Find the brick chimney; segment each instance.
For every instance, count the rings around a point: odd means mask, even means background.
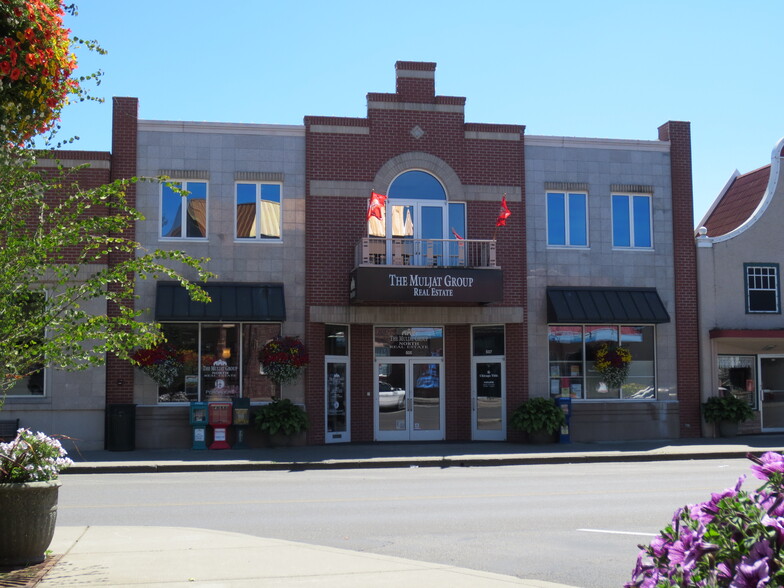
[[[395,63],[396,71],[396,91],[398,95],[398,100],[402,102],[421,103],[435,103],[435,76],[436,62],[419,62],[399,61]]]

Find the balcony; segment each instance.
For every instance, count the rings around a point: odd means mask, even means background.
[[[402,302],[426,304],[439,303],[482,304],[503,301],[503,275],[500,267],[496,265],[496,240],[370,238],[362,238],[355,248],[355,267],[351,273],[350,288],[350,300],[357,303]]]
[[[388,239],[387,238],[362,238],[356,247],[355,266],[410,266],[439,268],[496,268],[496,240],[440,239]]]

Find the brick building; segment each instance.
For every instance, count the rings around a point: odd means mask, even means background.
[[[240,396],[262,404],[278,393],[306,406],[310,420],[308,443],[522,439],[507,427],[509,413],[530,395],[572,398],[572,439],[588,441],[700,435],[694,244],[691,217],[691,161],[688,123],[668,122],[651,141],[527,136],[523,124],[477,124],[465,121],[465,98],[437,95],[434,62],[397,62],[395,93],[368,93],[366,118],[305,116],[303,126],[181,122],[137,120],[135,98],[115,99],[112,177],[166,175],[191,193],[185,202],[154,182],[136,186],[135,205],[148,219],[137,224],[136,237],[145,248],[179,248],[194,256],[210,258],[212,305],[193,305],[171,283],[138,281],[139,305],[152,310],[144,318],[161,322],[170,340],[190,354],[192,362],[172,389],[162,389],[136,369],[111,362],[106,369],[105,403],[135,403],[137,447],[189,446],[188,401]],[[304,378],[277,391],[259,371],[258,348],[275,334],[302,335],[312,360]],[[613,387],[595,367],[596,353],[604,344],[631,348],[629,377]],[[210,372],[217,359],[228,374],[218,391]],[[497,226],[502,199],[511,213],[504,226]],[[373,193],[387,196],[382,205],[370,199]]]

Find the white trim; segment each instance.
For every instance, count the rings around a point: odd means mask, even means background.
[[[590,138],[555,136],[525,135],[525,140],[526,146],[547,147],[596,148],[623,150],[633,150],[663,152],[670,152],[670,142],[666,141],[634,140],[598,138]]]
[[[735,229],[724,235],[711,238],[714,243],[722,242],[733,238],[744,232],[752,226],[762,217],[770,203],[778,185],[781,161],[781,152],[784,147],[784,138],[781,138],[771,152],[771,165],[769,181],[765,192],[759,204],[751,216]]]
[[[252,123],[231,123],[209,122],[183,121],[138,120],[138,132],[189,132],[194,133],[270,135],[287,136],[305,136],[305,125],[256,124]]]

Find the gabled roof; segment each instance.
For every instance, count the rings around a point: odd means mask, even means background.
[[[771,165],[767,165],[754,171],[738,176],[732,181],[718,201],[711,210],[702,224],[708,229],[707,236],[714,237],[726,234],[737,228],[750,218],[759,205],[766,190],[770,177]]]

